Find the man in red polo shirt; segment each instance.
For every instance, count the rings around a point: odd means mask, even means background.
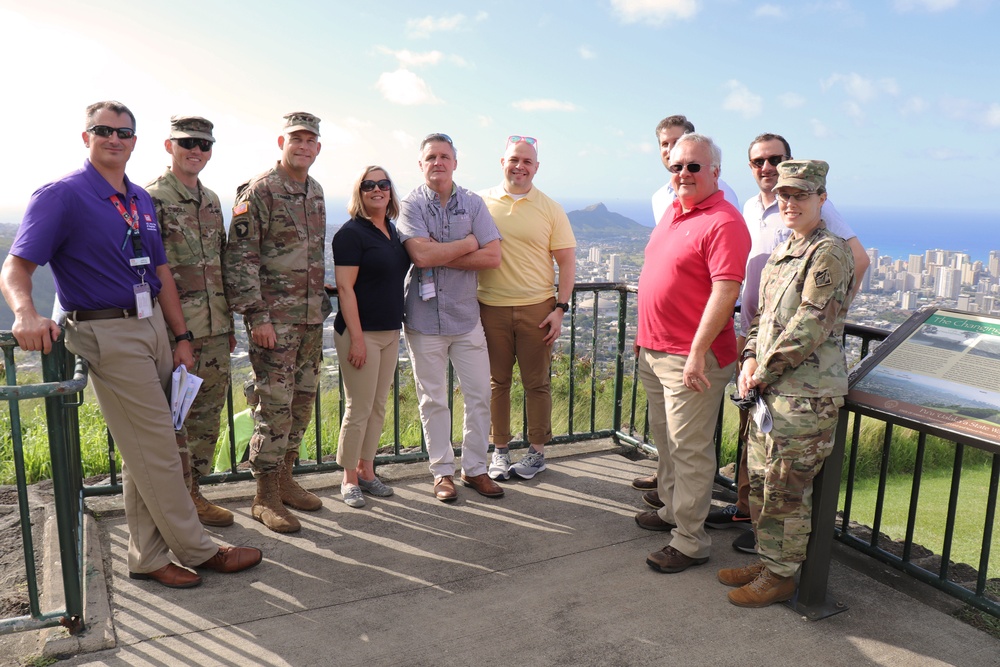
[[[707,562],[711,542],[703,525],[711,505],[711,493],[716,464],[712,437],[725,388],[736,368],[737,352],[732,318],[752,241],[741,214],[726,200],[718,185],[722,153],[709,137],[693,133],[680,137],[670,154],[669,168],[676,197],[663,220],[651,233],[639,282],[639,322],[636,346],[640,377],[648,398],[648,421],[658,451],[657,494],[664,507],[635,515],[640,528],[672,532],[670,544],[647,557],[647,565],[661,572],[672,573]]]

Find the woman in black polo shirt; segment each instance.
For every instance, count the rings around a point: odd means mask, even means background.
[[[365,506],[363,492],[382,497],[393,495],[393,490],[375,476],[373,463],[383,426],[387,396],[393,380],[397,359],[403,312],[403,287],[410,260],[391,221],[399,215],[399,201],[386,170],[378,166],[368,166],[355,183],[348,209],[352,218],[335,235],[332,242],[339,307],[335,322],[335,341],[346,398],[346,406],[339,438],[337,461],[344,469],[342,489],[345,503],[352,507]]]

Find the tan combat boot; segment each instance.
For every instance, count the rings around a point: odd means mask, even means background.
[[[718,571],[717,576],[718,580],[726,586],[737,587],[745,585],[754,581],[759,575],[764,566],[762,562],[758,561],[741,568],[736,568],[722,569]]]
[[[197,511],[199,520],[203,525],[219,527],[229,526],[234,523],[234,516],[232,512],[226,509],[213,504],[201,494],[198,481],[197,476],[193,474],[190,495]]]
[[[301,487],[293,478],[292,471],[295,461],[298,456],[297,451],[288,451],[285,455],[283,465],[280,469],[279,476],[279,489],[281,502],[295,509],[306,511],[317,511],[324,505],[319,497]]]
[[[753,581],[728,593],[728,598],[731,603],[737,606],[755,608],[764,607],[774,603],[788,600],[792,598],[796,589],[795,576],[782,577],[774,574],[768,569],[764,567]]]
[[[285,508],[280,499],[278,488],[278,471],[258,475],[257,480],[257,493],[253,500],[251,510],[253,518],[261,522],[271,530],[281,533],[289,533],[298,531],[302,528],[298,520]]]

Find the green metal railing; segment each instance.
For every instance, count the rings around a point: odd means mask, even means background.
[[[87,368],[84,362],[75,363],[60,337],[49,354],[42,356],[42,383],[18,386],[14,351],[17,345],[10,332],[0,332],[0,346],[3,350],[6,380],[6,386],[0,388],[0,399],[7,401],[10,417],[12,453],[16,475],[19,513],[30,615],[0,620],[0,634],[63,625],[74,633],[83,629],[83,532],[82,528],[83,504],[77,408],[87,381]],[[21,424],[21,402],[34,399],[44,399],[54,497],[54,506],[62,574],[62,584],[65,608],[51,611],[41,610],[35,543],[26,485]]]
[[[573,294],[568,330],[553,349],[553,443],[564,443],[605,437],[653,455],[657,451],[649,439],[644,394],[637,377],[637,362],[632,351],[636,318],[636,288],[616,283],[578,284]],[[76,411],[86,379],[86,368],[77,367],[71,381],[51,382],[69,376],[69,356],[62,347],[46,357],[45,385],[15,387],[11,336],[0,334],[7,362],[8,385],[3,396],[11,405],[13,430],[19,443],[18,400],[46,395],[52,453],[67,604],[67,610],[43,614],[37,610],[37,587],[33,582],[34,559],[29,534],[24,543],[34,600],[31,618],[0,621],[0,633],[61,622],[80,628],[81,601],[80,580],[82,498],[88,496],[121,492],[116,466],[114,444],[108,437],[108,483],[83,488]],[[990,486],[985,500],[986,522],[976,585],[970,588],[955,582],[947,562],[954,534],[954,515],[965,444],[955,442],[955,477],[941,568],[932,572],[911,561],[913,530],[919,498],[919,459],[916,464],[912,505],[902,557],[895,555],[878,542],[885,497],[884,488],[876,503],[873,538],[865,540],[856,536],[857,528],[850,525],[862,415],[854,413],[847,447],[848,471],[842,487],[845,501],[836,530],[837,539],[1000,618],[1000,607],[985,575],[989,571],[1000,474],[1000,454],[994,457]],[[412,395],[412,375],[401,367],[409,364],[405,357],[397,367],[392,394],[392,413],[382,440],[390,450],[376,456],[376,464],[423,461],[428,458],[414,404],[403,406],[403,397]],[[324,416],[323,393],[317,395],[314,423],[315,462],[297,465],[295,474],[340,470],[334,460],[336,437],[344,407],[344,394],[336,365],[325,370],[338,389],[325,400],[336,396],[336,415]],[[207,484],[252,478],[250,471],[237,468],[232,390],[226,412],[229,423],[230,470],[201,479]],[[864,357],[872,346],[889,334],[883,330],[849,324],[846,331],[852,355]],[[740,460],[735,428],[724,428],[721,413],[715,443],[719,465]],[[526,447],[523,396],[515,379],[511,401],[521,400],[520,425],[512,423],[512,432],[521,434],[511,446]],[[25,508],[23,470],[18,478],[23,520]],[[885,457],[892,445],[892,424],[886,426]],[[735,490],[733,479],[718,474],[716,482]],[[450,378],[451,400],[456,398],[453,373]],[[880,484],[884,487],[887,469],[881,470]]]

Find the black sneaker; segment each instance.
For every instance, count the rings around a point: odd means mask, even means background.
[[[748,530],[743,532],[733,541],[732,546],[734,550],[750,554],[757,554],[755,534],[753,530]]]
[[[751,520],[750,515],[739,511],[736,505],[731,504],[721,509],[712,511],[707,516],[705,524],[710,528],[723,529],[745,525],[749,525]]]

